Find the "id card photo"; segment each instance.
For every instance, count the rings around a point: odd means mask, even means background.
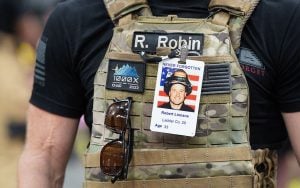
[[[178,64],[179,58],[174,58],[172,59],[166,59],[159,63],[156,83],[152,115],[150,127],[151,131],[167,133],[188,136],[194,136],[196,128],[200,99],[204,68],[204,62],[193,60],[187,60],[185,64]]]

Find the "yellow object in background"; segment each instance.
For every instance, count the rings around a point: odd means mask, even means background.
[[[20,63],[23,65],[32,67],[34,65],[36,56],[35,50],[30,44],[22,42],[18,47],[17,52],[17,57]]]
[[[300,177],[298,178],[294,178],[291,180],[290,181],[288,185],[288,188],[300,188]]]
[[[17,187],[17,163],[23,147],[23,141],[20,139],[11,139],[9,132],[9,127],[10,123],[15,122],[25,125],[26,111],[31,91],[33,73],[35,61],[35,51],[32,46],[26,43],[21,43],[16,46],[15,38],[11,35],[0,33],[0,149],[0,188],[13,188]]]

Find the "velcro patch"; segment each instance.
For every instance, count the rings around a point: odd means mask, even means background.
[[[220,64],[207,64],[205,65],[204,74],[204,78],[202,86],[202,93],[203,95],[208,94],[213,94],[230,93],[231,89],[231,81],[230,68],[230,64],[228,63],[224,63]]]
[[[145,84],[145,74],[146,64],[142,63],[126,61],[116,60],[109,60],[109,67],[107,77],[106,88],[109,89],[123,91],[127,91],[140,93],[144,92]]]
[[[189,52],[193,52],[193,53],[198,55],[202,55],[203,47],[204,35],[201,33],[183,33],[177,32],[173,33],[155,32],[134,32],[133,36],[132,47],[132,51],[137,53],[142,51],[148,53],[154,53],[156,52],[156,48],[163,47],[168,47],[175,50],[176,49],[181,49],[181,46],[186,45],[187,45]]]

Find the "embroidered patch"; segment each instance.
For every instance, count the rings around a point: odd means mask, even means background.
[[[36,63],[34,75],[34,80],[35,84],[37,84],[43,87],[45,84],[46,71],[45,62],[45,56],[47,44],[48,37],[47,39],[45,36],[42,36],[40,40],[37,48],[36,59]]]
[[[145,78],[145,74],[146,64],[142,63],[133,62],[127,61],[113,60],[109,60],[108,74],[107,78],[106,87],[108,89],[123,91],[137,92],[140,93],[144,92]]]
[[[240,62],[241,64],[248,65],[261,69],[265,69],[264,65],[263,64],[253,51],[249,49],[245,48],[240,48],[237,54]]]
[[[202,55],[203,47],[204,35],[201,33],[183,33],[177,32],[173,33],[153,32],[134,32],[133,36],[132,47],[132,51],[137,53],[143,51],[149,53],[154,53],[156,52],[156,48],[161,47],[169,47],[172,49],[181,49],[182,44],[183,45],[187,45],[188,47],[189,52],[198,55]]]
[[[245,73],[247,73],[261,77],[263,77],[265,74],[265,67],[263,63],[262,62],[253,51],[247,48],[239,48],[239,49],[237,52],[237,56],[239,60],[241,67]]]

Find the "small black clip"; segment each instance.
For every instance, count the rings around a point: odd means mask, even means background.
[[[185,44],[181,46],[180,53],[180,59],[178,63],[185,64],[186,63],[186,59],[188,55],[189,51],[187,45]]]
[[[147,55],[144,51],[143,51],[139,53],[140,57],[142,58],[145,63],[157,63],[163,60],[162,59],[162,58],[158,56],[155,56],[151,57]]]

